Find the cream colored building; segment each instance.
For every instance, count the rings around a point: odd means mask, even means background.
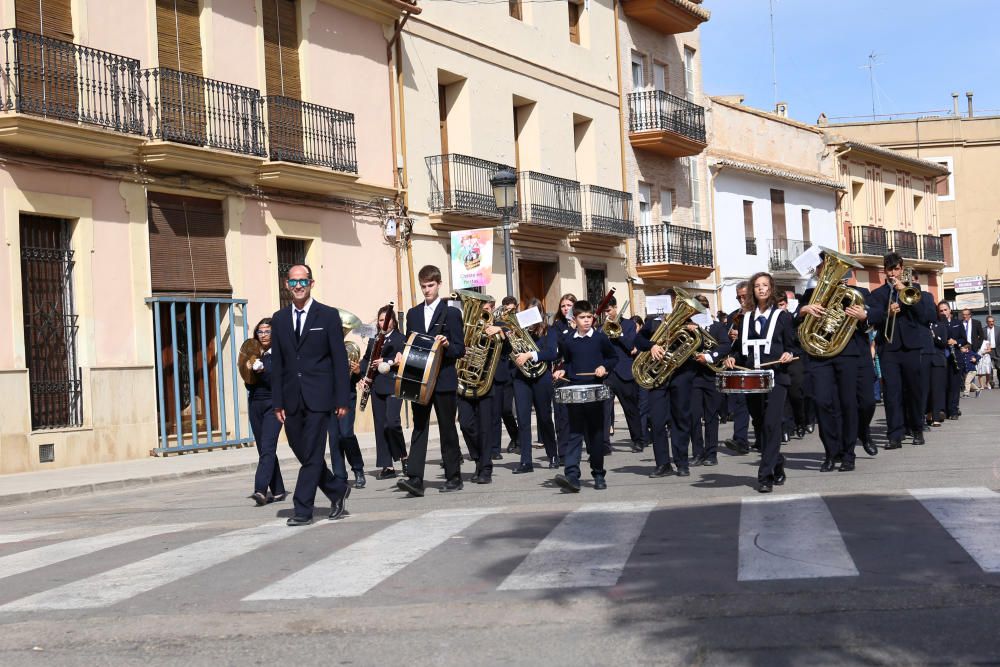
[[[977,276],[989,277],[994,310],[1000,306],[1000,248],[996,242],[1000,225],[1000,193],[993,178],[997,174],[1000,163],[1000,115],[975,115],[970,92],[967,112],[959,114],[958,95],[953,95],[954,106],[952,115],[924,116],[894,120],[830,125],[829,129],[847,138],[892,149],[907,156],[941,165],[950,174],[937,179],[933,189],[937,196],[936,229],[942,238],[944,298],[955,299],[953,287],[956,277]],[[987,313],[987,307],[973,309],[980,315]]]

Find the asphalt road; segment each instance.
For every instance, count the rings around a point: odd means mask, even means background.
[[[609,489],[598,492],[587,484],[579,495],[564,495],[551,482],[552,470],[512,476],[513,456],[505,455],[491,486],[468,485],[460,493],[407,498],[389,481],[373,481],[349,499],[350,518],[296,529],[284,527],[291,501],[256,509],[247,498],[250,479],[239,474],[0,509],[0,665],[321,664],[667,664],[690,665],[1000,664],[1000,448],[995,437],[1000,391],[963,401],[964,417],[927,433],[928,444],[867,456],[859,450],[857,471],[819,473],[822,449],[815,434],[786,446],[789,482],[769,497],[754,492],[756,458],[722,453],[715,468],[693,468],[690,478],[648,479],[652,454],[632,455],[623,440],[607,463]]]

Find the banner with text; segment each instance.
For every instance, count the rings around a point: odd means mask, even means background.
[[[494,228],[485,228],[483,229],[463,230],[451,232],[451,254],[453,287],[460,289],[485,286],[490,283],[493,271],[492,263],[493,259],[493,244]]]

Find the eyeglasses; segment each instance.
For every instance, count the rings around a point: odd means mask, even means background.
[[[269,329],[257,329],[256,332],[257,335],[262,336],[267,335],[271,335],[271,330]]]
[[[307,287],[313,282],[312,279],[288,279],[287,282],[289,288],[302,287]]]

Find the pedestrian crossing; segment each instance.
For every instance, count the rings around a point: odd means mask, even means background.
[[[436,510],[398,520],[319,522],[304,528],[290,529],[280,520],[212,535],[218,524],[187,523],[141,526],[59,541],[57,530],[6,534],[0,554],[0,581],[17,582],[10,593],[0,586],[0,614],[49,610],[96,610],[122,605],[156,605],[160,597],[194,596],[227,567],[225,580],[236,583],[223,588],[228,603],[237,606],[286,601],[354,599],[382,595],[381,589],[424,591],[420,579],[446,568],[448,580],[474,579],[495,595],[543,594],[547,591],[606,590],[625,585],[652,565],[657,582],[683,581],[686,574],[675,564],[697,562],[734,563],[734,570],[717,572],[717,581],[729,587],[792,581],[807,587],[810,581],[858,579],[877,584],[887,571],[866,571],[863,536],[846,524],[859,508],[845,509],[845,497],[825,498],[817,493],[747,497],[721,509],[733,522],[706,522],[712,532],[731,524],[731,536],[704,535],[712,554],[691,552],[700,547],[697,533],[673,542],[650,538],[649,531],[670,531],[672,512],[696,512],[708,509],[659,507],[656,501],[589,503],[573,508],[526,512],[500,507]],[[905,507],[912,530],[930,538],[909,540],[930,555],[963,549],[969,560],[922,560],[920,576],[929,561],[971,577],[1000,573],[1000,493],[985,488],[911,489],[905,495],[865,497],[862,507],[868,531],[877,530],[882,502]],[[121,554],[131,545],[170,535],[154,555],[129,562]],[[88,567],[81,577],[52,578],[44,569],[54,566],[72,574],[81,563]],[[732,561],[716,558],[720,549],[732,553]]]

